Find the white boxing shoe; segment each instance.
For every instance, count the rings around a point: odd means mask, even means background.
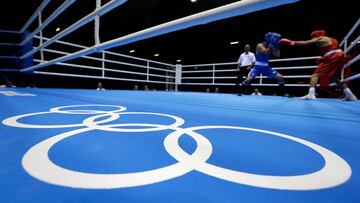
[[[312,95],[308,94],[304,96],[299,98],[301,100],[316,100],[316,99],[315,95]]]
[[[346,95],[344,99],[343,97],[343,101],[356,101],[357,99],[358,98],[354,95]]]

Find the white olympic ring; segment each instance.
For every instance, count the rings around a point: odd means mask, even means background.
[[[52,108],[49,111],[51,112],[65,114],[92,114],[109,113],[116,113],[121,112],[127,110],[127,108],[122,106],[111,105],[93,104],[90,104],[86,105],[74,105],[64,106]],[[62,110],[66,108],[81,107],[87,107],[89,106],[108,107],[113,107],[117,108],[116,110],[112,111],[108,111],[90,110]]]
[[[167,126],[163,125],[158,125],[154,127],[156,125],[148,124],[137,123],[133,124],[117,124],[116,127],[131,126],[138,126],[153,127],[155,128],[136,129],[112,128],[111,125],[105,125],[101,126],[97,124],[103,124],[99,122],[97,123],[96,124],[95,120],[102,117],[107,116],[107,114],[104,114],[90,117],[84,120],[83,123],[88,127],[94,129],[106,131],[117,132],[142,132],[159,131],[169,129],[173,129],[184,124],[185,122],[183,119],[176,116],[158,113],[142,112],[122,112],[120,113],[108,113],[112,116],[108,119],[112,121],[114,120],[110,118],[114,118],[116,114],[117,115],[121,114],[122,115],[127,115],[131,114],[136,115],[155,115],[167,117],[172,118],[176,121],[172,124]],[[109,122],[111,121],[106,121]]]
[[[325,159],[325,166],[318,171],[310,174],[294,176],[280,176],[260,175],[241,172],[223,168],[204,162],[199,163],[195,165],[194,169],[198,171],[209,175],[215,177],[232,182],[266,188],[289,190],[312,190],[325,188],[324,182],[316,180],[326,180],[326,188],[337,186],[343,181],[349,180],[351,173],[351,169],[347,162],[337,155],[329,150],[315,144],[302,139],[293,137],[288,135],[275,132],[251,128],[228,126],[199,126],[185,129],[186,132],[191,132],[204,129],[235,129],[263,133],[273,135],[294,141],[302,144],[312,149],[320,154]],[[183,156],[186,154],[178,144],[178,140],[183,132],[180,131],[175,131],[165,138],[165,146],[169,145],[171,147],[166,147],[168,153],[173,157],[179,161],[189,159],[189,155]],[[329,178],[334,176],[335,174],[336,178]],[[182,154],[182,157],[177,155]]]
[[[57,185],[79,188],[106,189],[139,186],[165,181],[185,174],[193,170],[193,167],[186,161],[182,161],[172,165],[157,169],[142,172],[118,174],[99,174],[79,172],[63,168],[53,163],[48,156],[48,152],[53,145],[66,138],[77,134],[94,130],[90,128],[83,128],[64,133],[50,138],[41,142],[30,149],[23,157],[22,164],[27,172],[34,177],[45,182]],[[212,148],[201,147],[196,149],[192,155],[195,160],[206,161],[212,152],[206,151]],[[191,134],[188,134],[194,138],[198,145],[211,145],[207,139],[195,133]],[[113,124],[108,127],[117,127],[119,124]],[[152,127],[159,127],[157,124]]]
[[[275,132],[251,128],[232,126],[201,126],[185,128],[179,127],[186,122],[177,116],[159,113],[141,112],[122,112],[127,109],[125,107],[109,105],[75,105],[52,108],[49,112],[42,112],[15,116],[4,120],[3,124],[15,127],[30,128],[61,128],[87,126],[84,128],[78,129],[59,134],[43,141],[37,144],[27,151],[23,157],[22,162],[23,167],[31,176],[48,183],[63,186],[78,188],[101,189],[124,188],[146,185],[160,182],[184,175],[194,170],[217,178],[235,183],[265,188],[288,190],[312,190],[330,188],[344,183],[351,177],[351,168],[347,162],[335,153],[323,147],[305,140],[288,135]],[[85,173],[64,168],[53,163],[48,156],[49,150],[60,141],[69,137],[94,130],[101,130],[115,132],[147,132],[154,131],[167,130],[169,129],[174,131],[165,137],[164,143],[165,150],[174,158],[179,162],[160,168],[146,171],[131,173],[109,174]],[[325,162],[324,166],[318,171],[309,174],[290,176],[277,176],[254,174],[237,171],[216,166],[207,162],[212,153],[212,145],[209,140],[195,131],[204,129],[230,129],[250,131],[271,135],[283,138],[305,145],[320,154],[323,158]],[[84,120],[82,124],[58,125],[36,125],[24,124],[17,122],[18,119],[30,116],[38,115],[48,113],[77,114],[96,114]],[[128,114],[143,115],[151,115],[167,117],[176,120],[173,124],[168,125],[154,124],[134,123],[99,125],[116,120],[122,115],[130,115]],[[193,153],[189,154],[180,147],[178,141],[180,137],[186,133],[196,141],[197,147]],[[84,110],[61,110],[65,108],[79,107],[82,106],[106,106],[117,107],[118,109],[114,111]],[[116,127],[146,127],[144,128],[118,128]],[[96,121],[98,118],[109,117],[104,120]]]
[[[125,107],[112,105],[101,105],[95,104],[93,105],[82,105],[64,106],[50,109],[50,111],[46,112],[42,112],[26,114],[16,116],[8,118],[2,121],[4,123],[3,124],[14,127],[25,128],[64,128],[77,127],[81,127],[85,125],[83,123],[77,124],[54,125],[42,125],[24,124],[19,122],[18,120],[22,118],[38,115],[55,113],[66,114],[90,114],[109,113],[105,111],[94,111],[90,112],[89,110],[72,110],[64,111],[60,109],[65,108],[75,107],[90,106],[114,107],[118,108],[118,109],[114,111],[110,111],[110,113],[115,113],[124,111],[128,108]],[[99,124],[109,122],[108,119],[103,121],[97,122]],[[115,121],[118,117],[114,119]]]

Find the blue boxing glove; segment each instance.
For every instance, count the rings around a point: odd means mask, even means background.
[[[279,48],[279,42],[281,38],[281,34],[272,32],[270,32],[265,35],[265,40],[270,43],[271,46],[272,44],[271,48]]]
[[[270,45],[272,49],[273,48],[279,49],[279,42],[271,42],[269,46],[270,48]]]
[[[271,49],[277,48],[271,43],[270,42],[268,48]]]

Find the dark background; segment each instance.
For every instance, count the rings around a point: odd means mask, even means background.
[[[315,29],[327,29],[328,35],[334,37],[341,41],[360,16],[355,0],[332,1],[320,0],[303,0],[294,4],[286,5],[220,21],[187,29],[141,41],[113,49],[117,52],[175,64],[177,59],[181,59],[183,64],[230,62],[236,61],[243,50],[244,44],[248,43],[253,47],[261,40],[267,31],[279,32],[285,37],[295,39],[307,39],[311,31]],[[109,40],[182,17],[234,2],[236,0],[198,0],[195,4],[188,0],[130,0],[123,5],[107,14],[101,18],[101,42]],[[40,4],[43,0],[13,0],[4,2],[0,8],[0,30],[19,30]],[[62,14],[44,30],[44,36],[49,37],[55,36],[57,27],[64,29],[95,9],[95,0],[79,0]],[[62,78],[64,77],[25,76],[30,81],[35,82],[39,87],[93,88],[98,80]],[[90,23],[62,40],[89,46],[94,44],[93,23]],[[310,47],[299,48],[283,47],[281,58],[318,55],[316,48]],[[128,89],[132,87],[133,83],[117,81],[104,81],[105,87],[117,89]],[[61,0],[53,0],[43,13],[43,20],[64,2]],[[206,87],[189,87],[183,86],[183,90],[205,91]],[[302,94],[308,88],[293,88],[293,94]],[[262,88],[265,93],[271,94],[273,90],[269,88]],[[0,36],[0,42],[8,41],[9,37]],[[230,88],[220,87],[220,91],[231,92]],[[164,89],[163,85],[150,85],[157,89]],[[240,41],[238,45],[230,45],[230,41]],[[19,76],[10,75],[13,80],[18,81]],[[358,67],[352,67],[353,73],[358,72]],[[358,82],[353,82],[356,90],[358,91]],[[136,49],[135,53],[129,54],[130,49]],[[159,53],[160,57],[154,57],[154,53]],[[30,30],[35,28],[35,22]],[[289,73],[283,72],[284,76]]]

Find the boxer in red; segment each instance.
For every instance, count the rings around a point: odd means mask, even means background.
[[[326,36],[326,30],[316,30],[311,33],[311,39],[304,41],[297,41],[291,40],[284,38],[280,40],[280,44],[296,46],[303,46],[315,44],[319,49],[322,56],[317,62],[318,67],[315,71],[311,76],[309,93],[299,99],[308,100],[312,100],[316,99],[315,92],[315,88],[318,82],[319,78],[325,77],[333,79],[336,78],[339,85],[343,90],[345,96],[344,100],[350,101],[357,100],[356,96],[352,92],[345,83],[340,82],[338,78],[340,74],[341,70],[345,63],[345,59],[344,54],[338,43],[336,39]]]

